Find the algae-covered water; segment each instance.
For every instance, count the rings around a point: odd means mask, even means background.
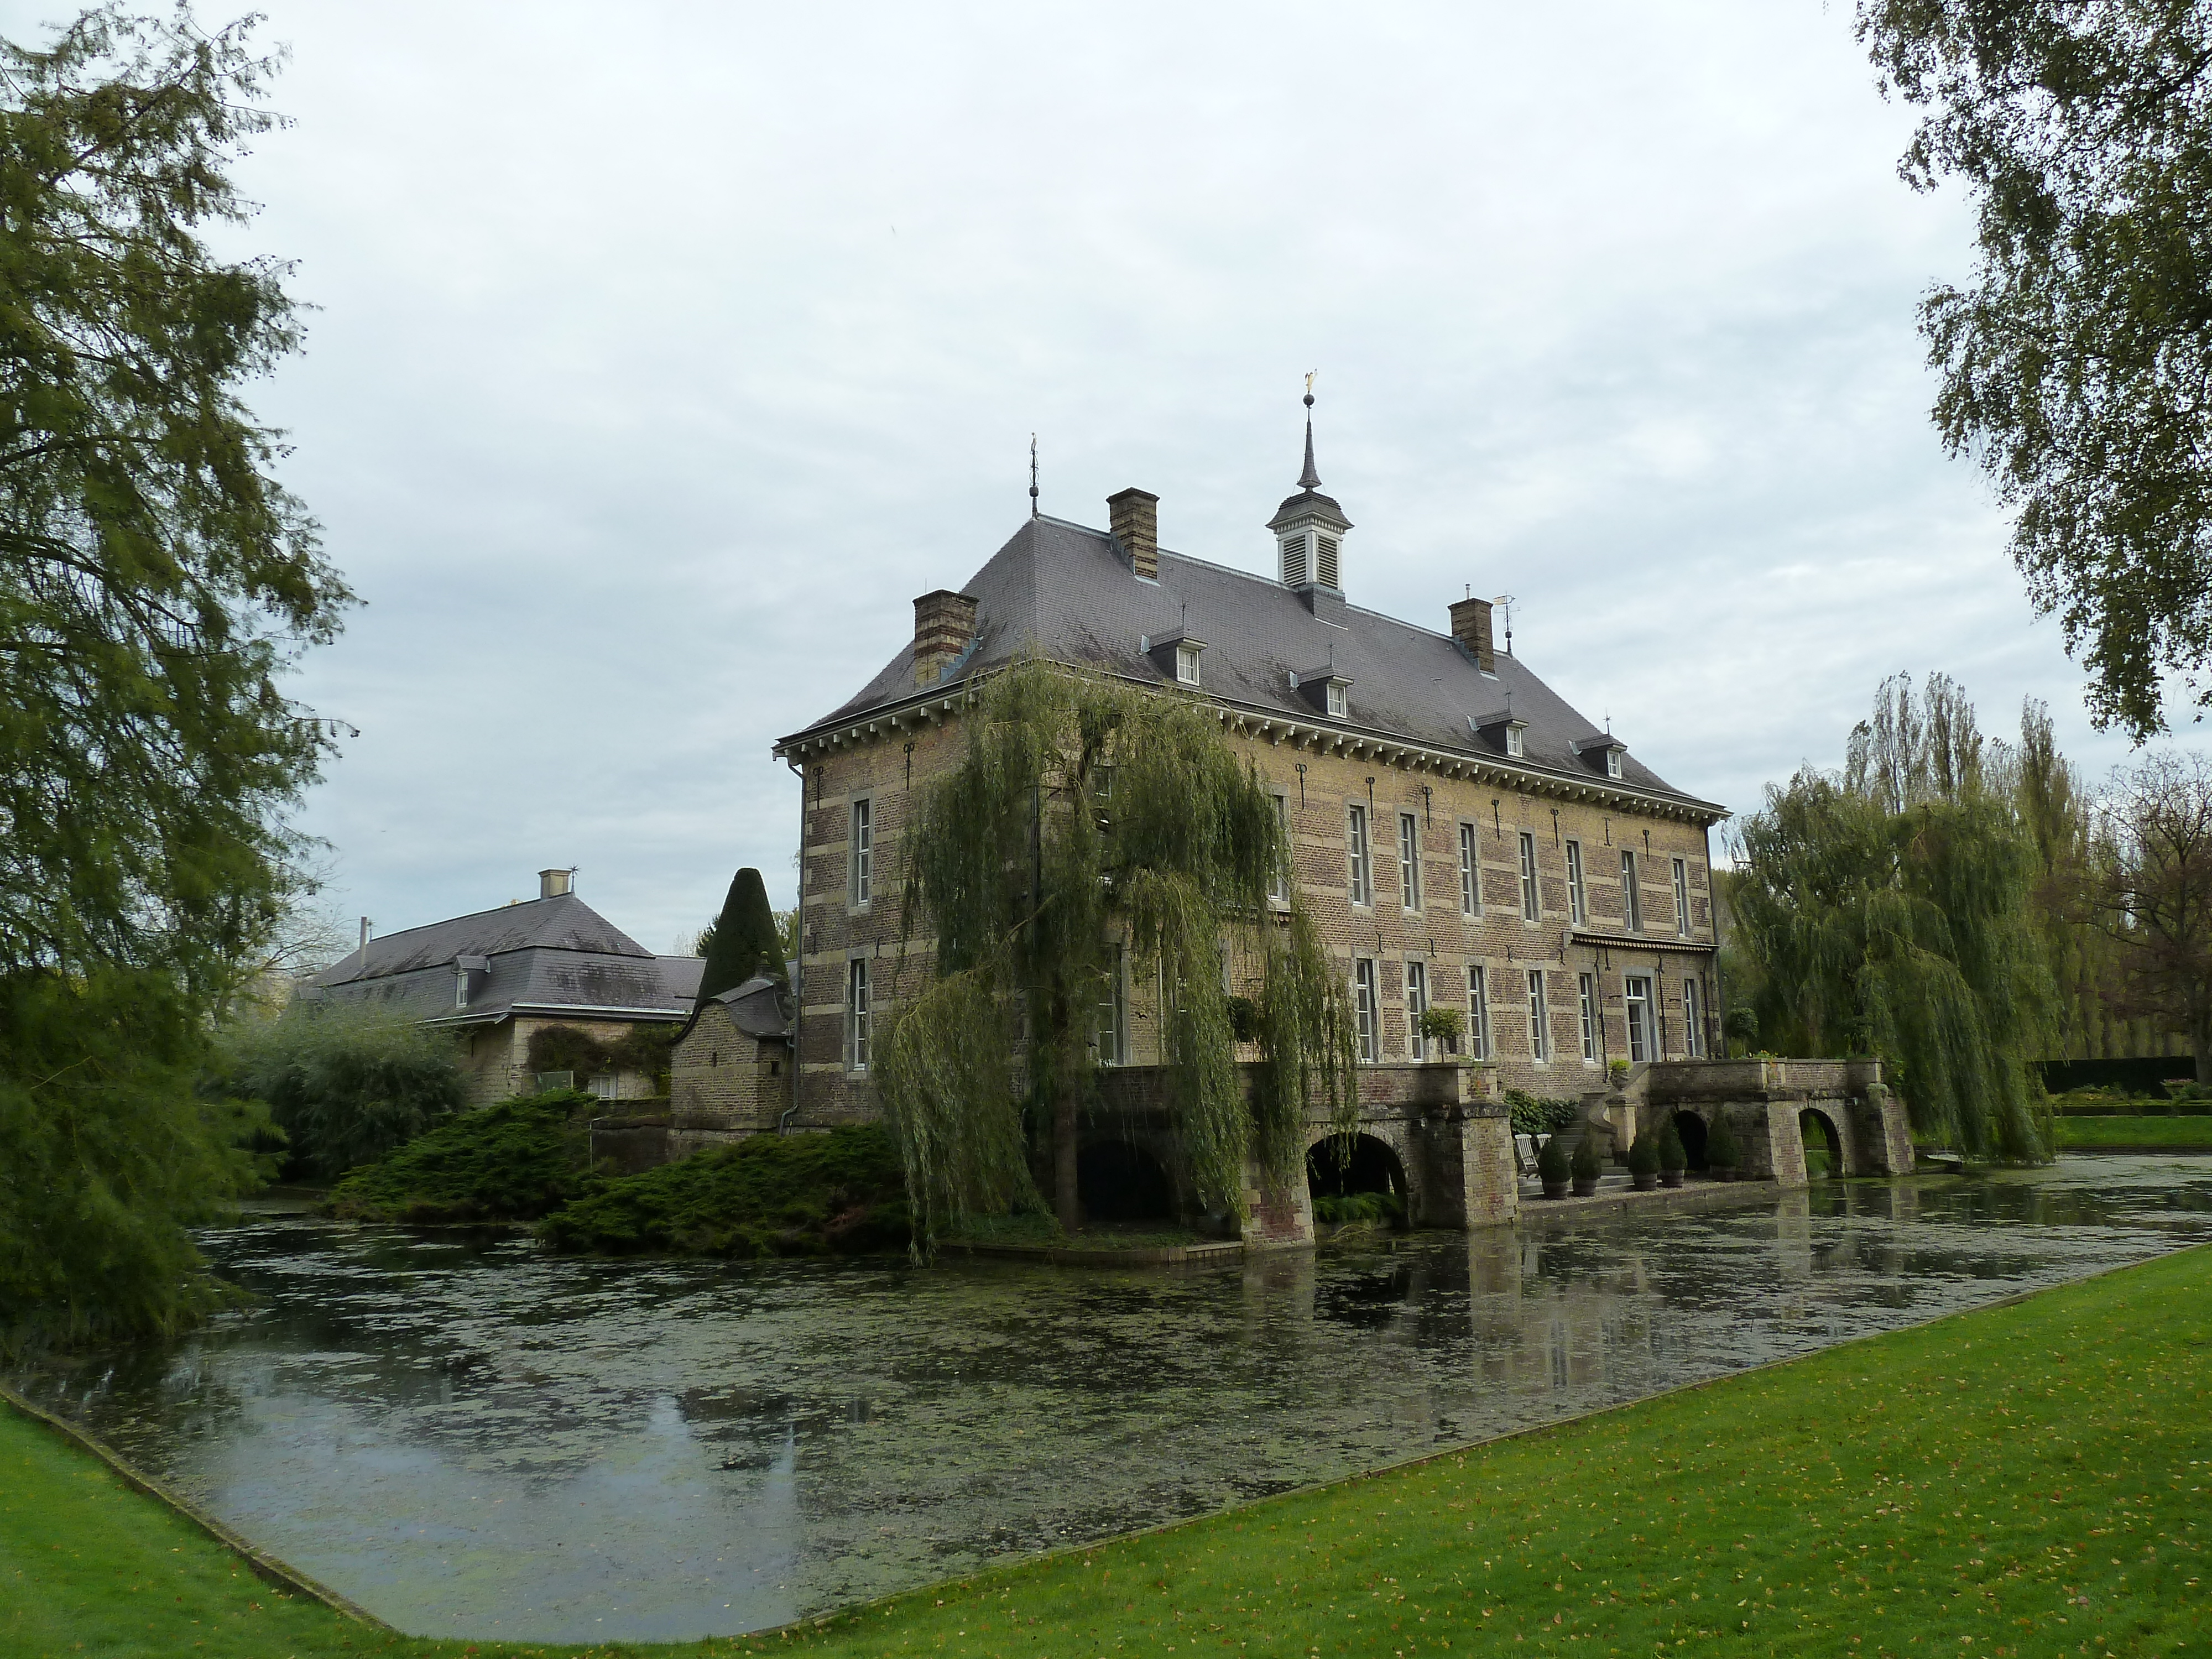
[[[1982,1304],[2212,1237],[2212,1158],[2102,1158],[1994,1177],[1849,1184],[1742,1209],[1542,1222],[1473,1236],[1425,1234],[1179,1271],[1055,1268],[1011,1263],[720,1263],[551,1259],[520,1237],[264,1218],[207,1235],[209,1254],[260,1301],[178,1348],[21,1375],[19,1387],[78,1419],[267,1548],[410,1632],[546,1640],[674,1638],[752,1630],[1013,1556],[1180,1518]]]

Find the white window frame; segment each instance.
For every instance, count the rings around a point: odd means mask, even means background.
[[[868,957],[856,955],[848,958],[845,991],[846,1037],[846,1060],[848,1072],[863,1074],[868,1070],[872,1035],[872,994]]]
[[[1703,1057],[1705,1044],[1703,1024],[1703,992],[1699,981],[1693,975],[1684,980],[1684,1006],[1685,1053],[1689,1059]]]
[[[1600,1016],[1595,973],[1584,972],[1578,975],[1578,1009],[1581,1030],[1582,1057],[1586,1064],[1595,1065],[1600,1058],[1599,1028]]]
[[[1656,1032],[1652,1012],[1652,979],[1647,975],[1624,975],[1624,1004],[1630,1061],[1643,1064],[1652,1059],[1652,1045]]]
[[[1490,1035],[1490,1015],[1486,969],[1482,964],[1472,963],[1468,965],[1468,1024],[1469,1059],[1487,1061],[1492,1054]]]
[[[1106,994],[1097,1006],[1096,1032],[1099,1063],[1109,1066],[1127,1064],[1127,1016],[1125,946],[1117,943],[1113,946]]]
[[[1416,1061],[1427,1059],[1427,1041],[1419,1029],[1420,1018],[1429,1005],[1428,985],[1425,962],[1409,958],[1404,964],[1405,980],[1405,1000],[1408,1032],[1408,1053]]]
[[[1565,851],[1571,924],[1577,927],[1587,926],[1588,912],[1583,851],[1579,840],[1569,839],[1565,842]]]
[[[1672,860],[1672,875],[1678,935],[1687,938],[1691,932],[1691,924],[1686,861],[1685,858],[1676,857]]]
[[[1534,831],[1519,832],[1520,879],[1522,890],[1522,913],[1524,921],[1534,923],[1541,920],[1540,895]]]
[[[872,798],[866,795],[854,798],[848,807],[848,904],[854,911],[866,910],[872,906],[874,837]]]
[[[1517,726],[1509,724],[1505,728],[1504,734],[1505,751],[1509,757],[1521,758],[1525,757],[1524,734]]]
[[[1348,902],[1358,908],[1371,908],[1373,902],[1371,841],[1366,806],[1354,802],[1347,805]]]
[[[1623,777],[1622,757],[1620,750],[1608,749],[1606,752],[1606,765],[1607,775],[1612,779],[1618,780]]]
[[[1359,957],[1354,960],[1354,990],[1358,1056],[1361,1063],[1374,1064],[1379,1060],[1380,1036],[1379,1015],[1379,985],[1375,959]]]
[[[1458,824],[1459,843],[1459,870],[1462,915],[1472,916],[1480,915],[1479,830],[1471,822],[1462,821]]]
[[[1200,684],[1200,651],[1195,646],[1178,645],[1176,648],[1176,678],[1179,684],[1194,687]]]
[[[1636,933],[1643,931],[1640,890],[1640,875],[1635,851],[1623,848],[1621,869],[1624,901],[1624,925],[1627,931]]]
[[[1417,913],[1422,908],[1421,899],[1419,825],[1418,815],[1410,811],[1400,811],[1398,830],[1401,909]]]
[[[1283,862],[1271,884],[1268,896],[1278,903],[1287,905],[1291,899],[1291,872],[1295,867],[1292,843],[1292,832],[1286,793],[1276,793],[1272,796],[1283,847]]]
[[[1547,1065],[1551,1060],[1547,975],[1543,969],[1527,969],[1528,1008],[1530,1019],[1529,1035],[1531,1058],[1534,1064]]]
[[[1330,717],[1341,719],[1346,717],[1347,711],[1346,690],[1343,684],[1334,681],[1326,684],[1324,699],[1326,712]]]

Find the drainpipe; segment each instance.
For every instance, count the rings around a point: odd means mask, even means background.
[[[804,763],[787,757],[786,763],[800,782],[800,829],[795,920],[798,939],[793,960],[792,993],[793,1003],[792,1054],[791,1103],[778,1118],[775,1133],[780,1136],[786,1134],[799,1111],[803,1066],[801,1062],[804,1000],[803,988],[805,927],[804,919],[805,866],[804,848],[806,829],[806,779]]]

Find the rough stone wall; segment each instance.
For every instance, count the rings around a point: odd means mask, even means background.
[[[779,1040],[762,1041],[738,1028],[726,1005],[711,1002],[672,1052],[670,1103],[672,1153],[680,1157],[705,1145],[723,1144],[750,1133],[773,1130],[790,1100],[791,1072],[789,1044]]]
[[[615,1042],[628,1036],[634,1028],[633,1022],[556,1017],[520,1016],[486,1025],[465,1028],[459,1040],[458,1057],[468,1080],[469,1104],[478,1107],[532,1091],[534,1079],[526,1054],[531,1035],[545,1027],[562,1025],[580,1028],[604,1044]],[[617,1073],[615,1099],[636,1099],[653,1095],[653,1079],[638,1073]],[[579,1077],[576,1086],[585,1087],[588,1079]]]

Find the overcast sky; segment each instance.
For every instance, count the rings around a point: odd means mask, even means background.
[[[617,925],[663,951],[713,914],[734,868],[750,863],[790,902],[799,793],[769,745],[843,702],[910,635],[915,595],[963,582],[1022,521],[1034,430],[1048,513],[1103,526],[1105,495],[1131,483],[1158,493],[1164,545],[1255,572],[1272,568],[1265,521],[1298,471],[1301,375],[1317,369],[1319,471],[1355,522],[1343,570],[1352,601],[1439,629],[1462,592],[1512,593],[1518,654],[1677,787],[1745,811],[1804,761],[1832,766],[1884,674],[1948,671],[2006,734],[2025,696],[2049,701],[2068,752],[2098,775],[2127,752],[2090,728],[2055,625],[2033,620],[1979,475],[1939,453],[1913,304],[1931,281],[1966,276],[1971,224],[1957,191],[1917,198],[1894,174],[1911,114],[1880,101],[1842,0],[1407,5],[585,5],[269,0],[259,38],[293,51],[272,100],[296,124],[261,141],[240,177],[263,207],[250,246],[295,262],[309,346],[252,400],[297,446],[284,469],[366,605],[297,678],[301,699],[358,727],[303,815],[334,849],[333,908],[387,932],[532,895],[540,866],[580,865],[579,890]],[[16,39],[52,8],[3,5]]]

